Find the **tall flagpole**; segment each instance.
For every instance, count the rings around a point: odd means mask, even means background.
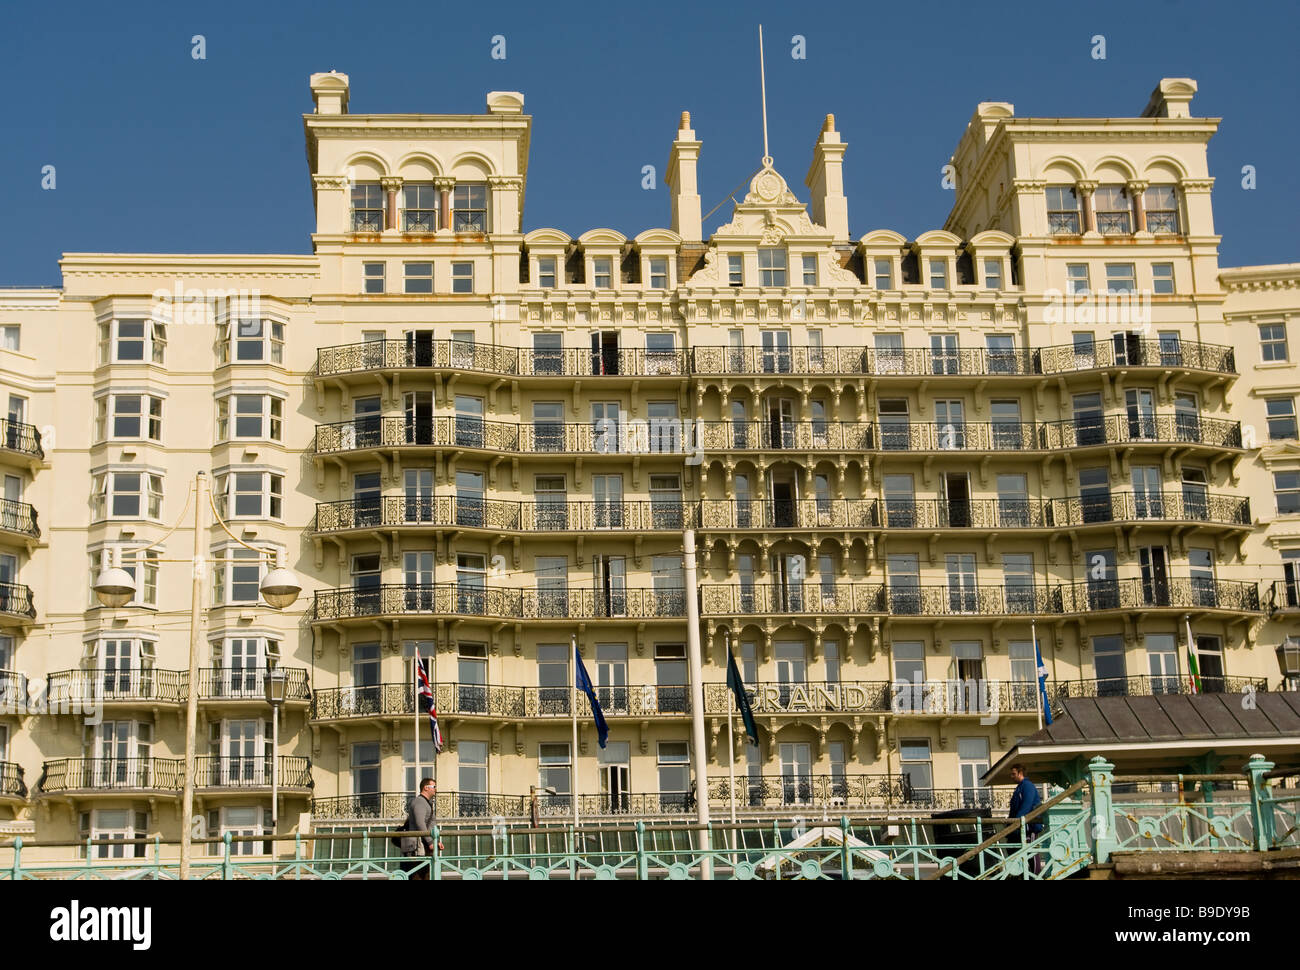
[[[732,708],[732,702],[729,700],[727,721],[728,731],[729,777],[730,807],[730,820],[733,826],[736,824],[736,807],[735,790],[733,722],[735,712]],[[729,630],[725,635],[725,640],[728,657],[727,662],[729,671],[732,662],[731,657],[731,644]],[[733,827],[733,839],[735,836],[735,831]]]
[[[763,52],[763,38],[762,27],[760,23],[759,28],[760,60],[760,72],[762,107],[763,129],[764,145],[763,160],[766,165],[770,158],[768,140],[768,132],[766,106],[765,77],[765,68]]]
[[[437,642],[433,641],[431,645],[431,658],[429,662],[430,695],[431,710],[436,713],[436,658]],[[431,731],[431,745],[433,749],[433,776],[436,792],[438,780],[438,746],[433,739]],[[441,726],[439,726],[439,734],[441,734]],[[436,816],[436,804],[435,807],[435,818]]]
[[[1041,659],[1036,633],[1036,618],[1031,618],[1031,631],[1032,645],[1035,652],[1033,660],[1035,666],[1034,675],[1034,683],[1036,687],[1036,706],[1038,717],[1038,730],[1043,729],[1043,705],[1045,701],[1045,693],[1038,667]]]
[[[573,802],[573,818],[575,830],[574,836],[576,841],[579,822],[579,804],[577,788],[578,770],[578,739],[576,665],[577,657],[576,634],[571,634],[571,655],[572,673],[571,682],[572,744],[571,766],[572,774],[572,781],[571,785]]]

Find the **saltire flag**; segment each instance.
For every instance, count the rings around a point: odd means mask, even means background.
[[[435,753],[440,753],[443,747],[442,738],[438,724],[435,700],[425,668],[417,647],[415,651],[415,662],[419,707],[428,713],[432,741]]]
[[[1202,690],[1201,678],[1198,660],[1190,642],[1189,641],[1187,649],[1187,662],[1189,674],[1190,686],[1190,692],[1193,694],[1200,694]]]
[[[587,696],[593,712],[598,734],[598,741],[601,748],[605,748],[609,731],[604,715],[580,655],[575,646],[575,659],[576,683],[577,689],[581,691]]]
[[[727,686],[732,690],[748,736],[751,744],[755,745],[759,743],[757,728],[750,703],[747,696],[744,685],[735,661],[734,656],[728,647],[728,659]]]
[[[1048,669],[1044,663],[1038,643],[1036,641],[1035,645],[1036,657],[1036,671],[1040,694],[1040,703],[1042,707],[1044,718],[1044,722],[1047,726],[1052,724],[1052,716],[1046,688],[1046,682],[1048,674]]]

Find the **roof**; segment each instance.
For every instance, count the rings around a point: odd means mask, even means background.
[[[985,782],[1003,783],[1010,764],[1018,761],[1057,771],[1072,763],[1100,755],[1115,763],[1118,773],[1156,770],[1183,771],[1204,754],[1213,754],[1222,760],[1224,770],[1232,770],[1258,752],[1281,766],[1300,765],[1300,692],[1258,692],[1249,693],[1167,694],[1067,699],[1062,714],[1036,733],[1020,740],[985,776]]]

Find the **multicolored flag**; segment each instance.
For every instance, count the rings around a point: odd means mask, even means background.
[[[419,708],[428,712],[432,742],[435,754],[440,753],[443,747],[443,742],[438,723],[435,700],[426,671],[424,663],[421,658],[417,647],[415,651],[415,665]]]

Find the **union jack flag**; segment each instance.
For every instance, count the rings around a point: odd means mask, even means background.
[[[420,709],[426,710],[428,714],[432,741],[435,753],[440,753],[443,747],[442,738],[438,724],[435,700],[426,671],[424,663],[421,658],[417,647],[415,653],[415,668],[416,672],[418,701]]]

